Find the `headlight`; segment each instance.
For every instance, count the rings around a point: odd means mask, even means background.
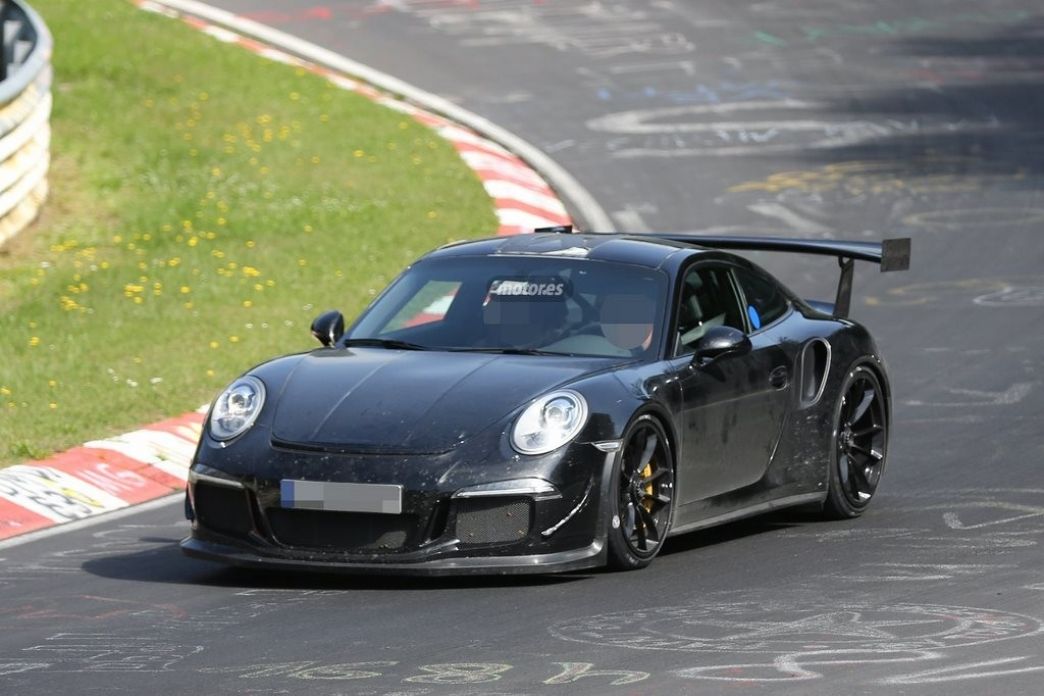
[[[511,441],[514,448],[521,453],[531,455],[547,453],[565,444],[575,437],[586,422],[588,413],[586,401],[579,393],[567,389],[551,393],[538,399],[527,408],[518,419],[512,431]]]
[[[263,405],[265,397],[265,387],[259,379],[252,377],[242,377],[231,384],[217,399],[212,409],[210,421],[210,434],[217,439],[224,441],[232,439],[243,433],[252,426]]]

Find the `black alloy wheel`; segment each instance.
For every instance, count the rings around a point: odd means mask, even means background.
[[[846,377],[836,409],[832,461],[829,474],[829,489],[823,512],[833,519],[859,517],[869,504],[879,484],[886,462],[888,429],[885,397],[878,378],[871,368],[862,364],[853,369]]]
[[[659,422],[651,416],[642,415],[628,429],[617,457],[611,499],[613,504],[608,533],[609,565],[618,569],[636,569],[648,565],[660,550],[670,528],[674,490],[673,458],[669,440]]]

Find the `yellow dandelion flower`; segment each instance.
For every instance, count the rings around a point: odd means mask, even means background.
[[[258,277],[262,275],[261,271],[254,267],[250,266],[244,266],[242,269],[242,273],[248,277]]]
[[[140,296],[134,296],[133,300],[135,304],[142,304],[144,299]]]
[[[112,238],[112,242],[115,244],[119,244],[122,243],[123,239],[121,235],[114,235]]]
[[[213,377],[216,375],[215,374],[214,370],[210,369],[209,368],[206,372],[206,375],[209,377]]]
[[[250,300],[244,300],[241,305],[245,308],[250,308],[253,306],[253,302]]]
[[[234,335],[228,337],[229,342],[232,343],[238,343],[239,341],[239,337]]]
[[[49,403],[49,407],[52,411],[53,410],[57,409],[58,405],[54,402],[51,402]]]
[[[298,263],[299,267],[303,267],[307,266],[307,260],[302,258],[303,259],[298,259]]]
[[[191,292],[191,288],[188,286],[184,285],[179,288],[180,293],[183,294],[188,294]]]
[[[0,386],[0,396],[5,396],[5,397],[13,395],[11,389],[5,386]]]
[[[362,158],[366,156],[366,154],[364,150],[358,149],[353,152],[354,157],[358,158]]]
[[[245,242],[245,246],[248,248],[255,248],[256,244],[253,240],[249,240]]]
[[[264,290],[264,286],[260,283],[256,283],[254,286],[254,290],[260,292]]]
[[[300,94],[297,92],[291,92],[289,95],[290,100],[294,101],[298,101],[300,98]]]
[[[212,349],[215,349],[219,347],[219,343],[216,341],[210,341],[208,346]]]

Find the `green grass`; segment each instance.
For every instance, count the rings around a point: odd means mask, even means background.
[[[55,36],[51,194],[39,221],[0,257],[0,466],[43,455],[198,407],[241,371],[273,355],[314,348],[308,329],[313,316],[331,307],[353,316],[412,259],[447,240],[491,234],[497,228],[491,205],[475,176],[440,137],[408,118],[339,89],[306,71],[269,62],[237,47],[224,45],[173,20],[142,12],[123,0],[32,0]]]

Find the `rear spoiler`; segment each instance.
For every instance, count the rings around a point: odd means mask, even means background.
[[[841,269],[833,314],[839,318],[845,318],[850,314],[854,261],[865,261],[879,264],[881,272],[904,271],[910,268],[911,238],[886,239],[879,243],[871,242],[814,239],[797,239],[777,237],[720,236],[681,232],[677,233],[645,233],[632,235],[641,238],[652,238],[701,247],[743,251],[762,251],[813,254],[837,257]],[[571,225],[536,229],[535,232],[572,233]]]

